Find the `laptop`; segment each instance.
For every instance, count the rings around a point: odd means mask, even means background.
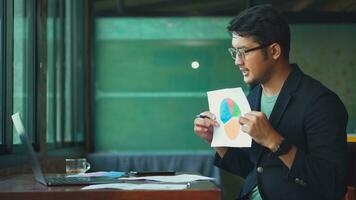
[[[33,149],[32,145],[26,133],[24,126],[20,117],[19,113],[12,114],[12,120],[15,128],[19,136],[23,146],[25,147],[26,151],[31,162],[32,168],[36,181],[43,184],[48,186],[75,185],[88,185],[95,184],[114,183],[123,182],[114,177],[70,177],[66,176],[65,174],[51,175],[44,176],[42,169]]]

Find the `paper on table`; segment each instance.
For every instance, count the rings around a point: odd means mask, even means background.
[[[168,176],[151,176],[135,177],[123,178],[119,178],[119,180],[143,180],[154,181],[172,183],[186,183],[194,181],[203,180],[216,180],[213,178],[204,176],[187,174],[180,174],[182,175]]]
[[[251,109],[247,99],[245,95],[240,87],[236,88],[231,88],[212,91],[207,92],[209,105],[209,110],[218,118],[216,119],[220,125],[219,127],[214,127],[214,131],[213,138],[211,145],[213,147],[218,147],[222,146],[229,147],[251,147],[252,139],[248,134],[241,131],[239,121],[238,123],[238,118],[251,111]]]
[[[101,184],[86,186],[80,189],[82,190],[86,190],[103,189],[113,189],[132,190],[180,190],[185,189],[187,188],[187,184],[157,184],[147,183],[141,184],[123,183],[116,183],[112,184]]]

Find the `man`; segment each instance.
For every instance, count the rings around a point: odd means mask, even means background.
[[[228,29],[232,34],[232,46],[229,50],[241,72],[246,83],[257,85],[249,92],[248,99],[252,112],[238,118],[242,130],[250,135],[253,139],[252,148],[231,148],[223,147],[215,148],[216,154],[215,165],[226,170],[245,178],[245,182],[240,194],[240,199],[289,200],[341,200],[346,192],[346,159],[347,153],[346,128],[348,116],[344,106],[336,94],[329,90],[319,82],[304,74],[297,65],[289,63],[290,37],[290,30],[288,25],[281,15],[269,5],[259,5],[243,11],[229,23]],[[212,139],[213,127],[220,126],[211,112],[203,112],[204,117],[194,119],[194,130],[196,134],[210,143]]]

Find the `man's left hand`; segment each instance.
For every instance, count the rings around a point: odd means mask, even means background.
[[[253,111],[252,111],[239,118],[239,122],[241,125],[241,130],[246,133],[250,135],[256,142],[270,149],[274,148],[277,142],[278,145],[283,139],[271,125],[266,116],[263,112]]]

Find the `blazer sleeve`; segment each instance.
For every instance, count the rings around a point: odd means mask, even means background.
[[[337,96],[333,92],[319,96],[308,108],[304,117],[304,128],[307,139],[307,151],[297,149],[296,155],[288,176],[291,181],[305,187],[313,193],[317,194],[331,200],[342,199],[346,191],[347,179],[347,138],[346,129],[348,117],[347,112],[343,104]]]
[[[241,177],[244,178],[250,173],[253,168],[253,164],[250,160],[249,155],[249,148],[228,148],[228,149],[223,158],[221,158],[216,152],[214,163],[216,166]]]

